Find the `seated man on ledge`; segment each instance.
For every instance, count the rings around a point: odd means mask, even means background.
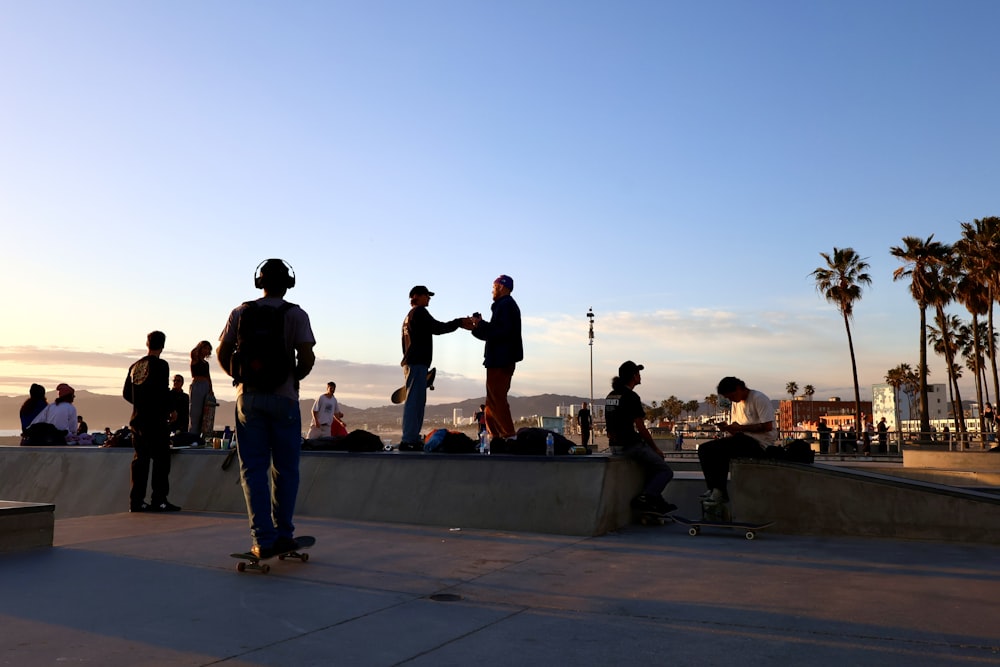
[[[610,446],[614,452],[620,451],[626,457],[634,461],[642,468],[645,480],[642,492],[631,500],[632,509],[641,513],[650,512],[664,515],[677,509],[675,505],[663,499],[662,492],[673,477],[673,470],[664,460],[664,454],[658,447],[645,425],[645,412],[640,398],[634,390],[641,381],[641,372],[645,367],[626,360],[619,368],[618,376],[612,378],[612,391],[608,394],[605,405],[606,423]]]
[[[749,389],[741,379],[734,377],[725,377],[718,384],[717,393],[730,401],[732,423],[718,423],[718,428],[729,435],[703,444],[698,448],[699,460],[708,490],[702,497],[706,505],[725,506],[729,501],[727,482],[730,461],[735,458],[763,458],[767,446],[774,444],[777,433],[774,420],[774,410],[770,399],[760,391]]]

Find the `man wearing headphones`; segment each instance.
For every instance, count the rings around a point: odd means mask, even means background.
[[[264,291],[263,298],[243,303],[232,311],[222,332],[217,350],[218,361],[237,386],[236,424],[241,479],[247,506],[253,543],[251,552],[260,559],[296,549],[293,518],[299,483],[299,462],[302,434],[298,383],[309,374],[315,361],[313,349],[315,340],[307,313],[298,306],[283,300],[287,290],[295,285],[295,277],[289,265],[281,259],[268,259],[259,265],[255,274],[255,286]]]

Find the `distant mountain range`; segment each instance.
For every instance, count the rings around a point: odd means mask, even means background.
[[[126,424],[131,416],[131,406],[120,397],[81,390],[77,394],[75,405],[92,431],[102,431],[106,425],[114,430]],[[527,397],[510,397],[513,418],[536,416],[555,416],[558,406],[580,405],[589,398],[551,394]],[[341,409],[349,429],[366,427],[372,431],[379,425],[394,427],[401,422],[403,405],[389,405],[364,409],[353,408],[341,402]],[[425,413],[426,425],[450,423],[455,409],[460,409],[464,418],[472,418],[486,398],[480,397],[456,403],[427,406]],[[0,429],[20,430],[19,411],[25,397],[0,397]],[[217,411],[216,426],[221,430],[226,424],[233,426],[235,405],[233,401],[222,401]],[[300,401],[304,427],[309,424],[314,397]],[[596,399],[595,404],[603,406],[603,399]],[[49,396],[50,403],[54,398],[54,391]]]

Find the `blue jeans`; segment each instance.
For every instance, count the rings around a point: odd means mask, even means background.
[[[421,442],[420,433],[425,413],[428,365],[412,364],[404,367],[405,384],[407,389],[407,395],[404,406],[401,441],[411,443]]]
[[[286,397],[265,393],[244,392],[238,399],[236,410],[236,427],[241,479],[248,511],[251,533],[254,544],[263,547],[270,547],[278,537],[290,538],[294,536],[293,517],[299,484],[299,462],[301,447],[301,417],[297,403]]]

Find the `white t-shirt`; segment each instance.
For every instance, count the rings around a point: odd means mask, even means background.
[[[747,397],[744,401],[732,403],[732,419],[733,423],[744,425],[749,424],[760,424],[770,422],[772,426],[771,430],[766,432],[747,432],[746,434],[756,439],[764,446],[773,445],[777,436],[777,430],[774,423],[775,419],[774,408],[769,398],[759,391],[750,389]]]
[[[49,423],[53,425],[58,429],[67,431],[70,434],[75,435],[78,426],[77,417],[77,410],[73,404],[68,402],[48,404],[44,410],[32,421],[32,424],[39,423]]]
[[[313,413],[318,413],[318,423],[322,426],[329,426],[332,424],[334,415],[339,411],[339,405],[335,396],[328,396],[324,393],[317,398],[312,408]]]

